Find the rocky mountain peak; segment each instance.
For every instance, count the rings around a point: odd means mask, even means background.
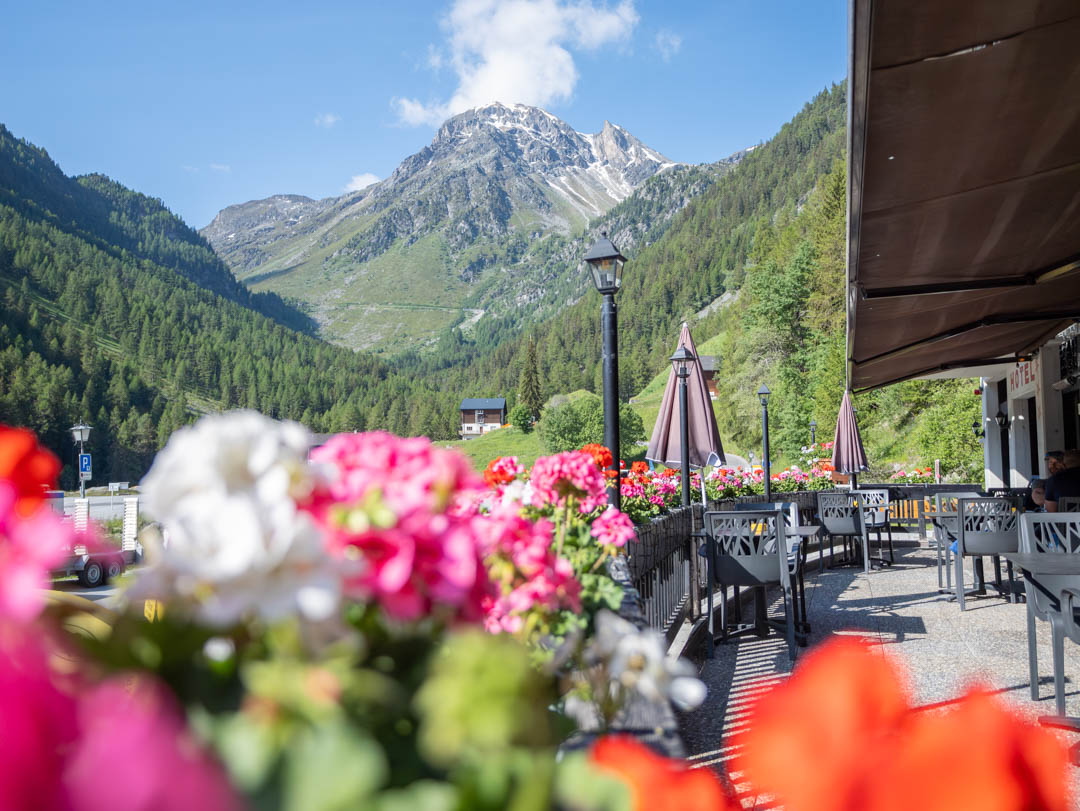
[[[408,167],[449,159],[455,162],[480,163],[488,168],[516,164],[540,181],[586,219],[599,215],[626,197],[642,182],[658,172],[676,164],[620,127],[605,120],[600,132],[589,134],[577,132],[571,126],[545,110],[527,105],[494,102],[455,115],[440,128],[428,149],[419,155],[424,159]]]

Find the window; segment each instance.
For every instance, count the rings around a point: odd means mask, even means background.
[[[476,410],[476,419],[477,423],[481,424],[485,424],[485,414],[484,410]]]

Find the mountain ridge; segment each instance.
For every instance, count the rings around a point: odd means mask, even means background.
[[[431,346],[443,331],[464,324],[471,329],[492,316],[511,316],[521,306],[540,306],[545,314],[574,302],[583,292],[578,246],[580,239],[602,230],[622,233],[620,245],[631,252],[645,233],[653,240],[684,202],[737,162],[745,152],[704,167],[676,163],[608,120],[598,133],[585,134],[541,108],[494,103],[461,113],[443,123],[428,146],[404,159],[389,177],[358,191],[321,200],[283,194],[224,208],[202,232],[239,278],[255,290],[268,290],[306,301],[307,311],[320,325],[323,338],[355,348],[375,348],[390,352]],[[650,201],[638,209],[645,219],[608,222],[608,215],[639,192]],[[429,308],[423,320],[406,315],[419,301]]]

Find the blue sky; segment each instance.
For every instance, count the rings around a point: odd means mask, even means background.
[[[144,2],[62,3],[39,0],[6,9],[4,45],[0,52],[0,120],[16,134],[44,147],[69,175],[100,171],[143,193],[157,196],[195,228],[204,226],[226,205],[286,192],[322,197],[340,194],[350,185],[389,175],[401,160],[429,143],[442,116],[482,99],[540,104],[582,132],[596,132],[608,118],[676,161],[709,162],[768,138],[813,95],[846,72],[846,0],[657,2],[652,0],[461,0],[377,2]]]

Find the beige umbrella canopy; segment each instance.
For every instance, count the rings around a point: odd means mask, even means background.
[[[687,405],[689,437],[689,466],[693,468],[703,468],[711,454],[718,455],[722,464],[726,462],[708,389],[694,343],[688,326],[684,321],[677,347],[685,347],[695,355],[695,361],[690,366],[690,374],[687,380]],[[670,369],[659,413],[646,454],[646,459],[671,466],[682,467],[680,434],[681,426],[679,403],[679,382],[674,369]]]
[[[868,470],[869,466],[855,417],[849,391],[845,391],[838,414],[834,442],[832,463],[837,472],[845,474],[856,474]]]

